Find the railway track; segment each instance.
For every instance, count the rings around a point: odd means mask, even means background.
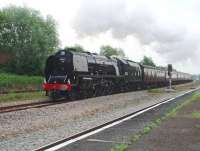
[[[55,101],[57,102],[47,101],[39,102],[27,103],[18,105],[14,105],[10,106],[0,107],[0,113],[5,113],[17,111],[29,109],[34,108],[40,108],[42,107],[55,105],[65,103],[67,102],[63,99],[64,100]]]
[[[155,108],[163,104],[165,104],[179,98],[183,97],[192,93],[200,89],[200,88],[196,88],[196,89],[191,90],[185,93],[170,99],[166,100],[163,101],[147,107],[132,113],[119,118],[115,119],[114,120],[98,126],[87,130],[80,133],[79,133],[67,138],[59,140],[56,142],[49,144],[45,146],[43,146],[35,150],[36,151],[55,151],[67,146],[71,144],[86,138],[90,136],[98,133],[104,130],[112,127],[126,121],[131,119],[142,114]]]
[[[18,105],[14,105],[10,106],[0,107],[0,113],[4,113],[16,111],[29,109],[34,108],[39,108],[43,107],[48,106],[59,104],[60,104],[73,101],[77,101],[81,99],[85,99],[84,98],[68,99],[64,98],[66,99],[61,99],[54,101],[56,102],[51,101],[35,102],[22,104]],[[37,91],[25,91],[28,92],[39,92]],[[21,92],[16,92],[19,93]],[[88,98],[90,98],[89,96]]]

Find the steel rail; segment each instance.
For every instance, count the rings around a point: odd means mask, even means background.
[[[67,103],[70,101],[66,102],[65,99],[62,100],[56,101],[57,102],[49,101],[37,102],[27,103],[16,105],[8,106],[0,107],[0,113],[5,113],[17,111],[29,109],[34,108],[40,108],[42,107],[55,105],[60,104]]]

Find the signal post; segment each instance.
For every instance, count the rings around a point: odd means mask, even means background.
[[[172,73],[173,67],[172,69],[172,64],[168,64],[168,69],[169,83],[169,89],[172,90]]]

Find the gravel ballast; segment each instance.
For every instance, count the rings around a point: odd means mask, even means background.
[[[65,103],[47,107],[40,108],[36,108],[20,111],[0,114],[0,150],[31,150],[35,149],[39,147],[75,134],[77,133],[99,125],[112,120],[121,116],[131,113],[140,109],[164,100],[169,99],[182,93],[188,90],[182,90],[184,91],[173,93],[166,93],[152,94],[145,91],[139,91],[100,97],[88,99]]]

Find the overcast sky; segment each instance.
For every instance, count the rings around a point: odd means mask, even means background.
[[[196,0],[0,0],[0,8],[4,7],[10,4],[14,4],[18,6],[27,6],[38,10],[45,16],[48,14],[52,15],[58,24],[58,28],[60,41],[60,47],[68,46],[76,44],[81,44],[86,49],[93,52],[99,52],[99,46],[108,44],[114,47],[121,47],[125,52],[129,59],[136,61],[140,61],[144,55],[152,57],[156,64],[165,66],[169,63],[173,64],[174,67],[180,71],[192,73],[200,73],[200,15],[200,1]]]

